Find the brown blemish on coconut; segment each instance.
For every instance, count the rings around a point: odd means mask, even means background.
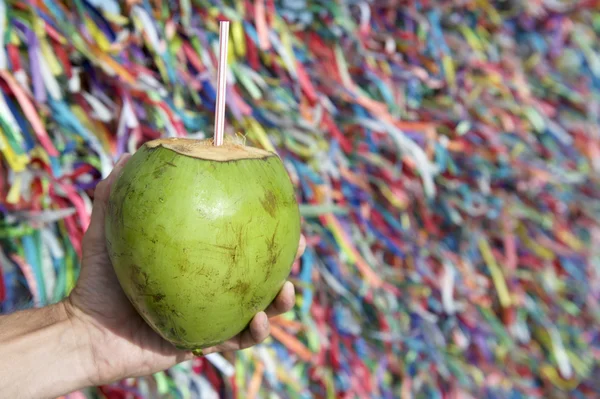
[[[156,285],[150,279],[147,273],[137,264],[132,264],[130,268],[131,281],[134,287],[135,296],[140,299],[145,298],[144,300],[138,301],[130,299],[131,303],[137,303],[140,305],[139,312],[148,323],[151,318],[153,314],[156,325],[165,332],[167,327],[175,327],[175,334],[174,339],[182,335],[177,333],[177,323],[173,323],[173,316],[182,317],[181,313],[171,306],[165,301],[166,295],[157,289]]]
[[[260,201],[262,206],[269,215],[274,218],[276,213],[277,205],[277,200],[274,194],[270,191],[266,191],[265,195]]]
[[[265,282],[270,278],[273,270],[274,265],[276,264],[279,257],[281,253],[282,249],[277,247],[276,242],[277,232],[279,223],[277,223],[270,239],[267,240],[267,256],[264,265],[266,270],[265,277]]]
[[[188,271],[189,265],[189,261],[186,259],[185,259],[179,263],[177,265],[182,274],[184,274]]]
[[[137,264],[133,264],[130,268],[131,278],[132,282],[133,282],[138,293],[140,292],[144,292],[145,288],[148,286],[149,282],[148,276]]]
[[[185,341],[185,336],[187,333],[185,329],[178,324],[174,318],[177,318],[185,320],[182,313],[178,311],[172,306],[169,305],[162,301],[154,301],[151,311],[155,317],[156,323],[166,335],[178,342]]]
[[[213,246],[216,248],[222,249],[228,253],[234,252],[236,250],[235,247],[232,246],[215,244]],[[206,246],[208,246],[207,244]]]
[[[194,274],[200,276],[208,276],[208,274],[207,269],[205,265],[202,265],[195,270]]]
[[[249,311],[254,312],[258,311],[261,303],[262,302],[262,298],[263,297],[258,294],[256,294],[250,298],[251,299],[246,302],[246,306]]]
[[[150,294],[146,294],[140,295],[149,298],[152,300],[152,304],[155,306],[161,306],[160,303],[161,302],[165,299],[166,296],[162,293],[158,292],[159,293]]]
[[[224,277],[224,281],[227,282],[232,279],[231,278],[233,273],[233,271],[236,267],[236,265],[232,263],[230,263],[227,269],[226,275]]]
[[[236,264],[236,262],[238,258],[238,256],[240,256],[239,252],[244,250],[246,248],[247,242],[247,235],[245,230],[246,230],[245,226],[239,226],[239,228],[237,231],[237,235],[236,240],[237,242],[233,252],[230,257],[232,264]]]
[[[250,287],[249,283],[240,280],[233,286],[229,288],[229,292],[230,291],[240,296],[245,296],[248,291]]]
[[[154,170],[152,174],[155,179],[158,179],[168,171],[166,170],[172,167],[167,165],[168,164],[164,164],[160,166],[159,166]]]
[[[265,266],[267,271],[265,275],[265,282],[270,278],[273,271],[273,268],[276,264],[281,254],[282,250],[281,248],[272,247],[268,247],[268,255],[266,263],[265,261]]]
[[[225,162],[246,159],[261,159],[276,156],[274,153],[257,148],[247,146],[233,138],[227,137],[224,143],[220,146],[214,146],[212,139],[201,140],[186,138],[163,138],[150,141],[144,144],[148,149],[165,148],[183,155],[199,159]]]

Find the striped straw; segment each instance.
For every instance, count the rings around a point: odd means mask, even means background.
[[[215,125],[214,138],[213,142],[215,146],[219,146],[223,144],[223,140],[225,123],[226,83],[227,51],[228,53],[228,43],[229,21],[221,21],[220,24],[220,40],[219,38],[220,49],[218,65],[218,79],[215,118]]]

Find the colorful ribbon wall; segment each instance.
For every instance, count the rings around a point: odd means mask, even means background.
[[[150,392],[182,398],[223,396],[301,398],[443,398],[600,397],[600,184],[600,1],[459,0],[454,1],[270,0],[146,0],[119,2],[112,0],[4,0],[0,2],[0,152],[1,249],[0,311],[53,303],[67,295],[77,278],[82,234],[89,222],[94,185],[109,172],[118,156],[160,136],[202,137],[212,134],[219,18],[231,20],[227,134],[242,134],[250,144],[279,152],[298,190],[309,248],[292,273],[298,294],[296,310],[276,321],[267,344],[232,356],[203,358],[144,379],[122,382],[95,390],[109,398],[151,397]]]

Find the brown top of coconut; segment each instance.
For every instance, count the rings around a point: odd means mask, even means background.
[[[185,138],[164,138],[150,141],[145,144],[150,149],[161,147],[171,150],[183,155],[201,159],[217,161],[230,161],[246,159],[257,159],[275,156],[274,153],[254,147],[245,146],[240,140],[234,139],[227,139],[221,146],[213,146],[213,139],[205,139],[205,140]]]

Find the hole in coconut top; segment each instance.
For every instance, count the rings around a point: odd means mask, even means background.
[[[164,138],[150,141],[145,144],[150,149],[161,147],[171,150],[183,155],[201,159],[217,161],[230,161],[246,159],[258,159],[276,155],[271,152],[253,147],[246,146],[239,141],[231,138],[226,139],[221,146],[214,146],[212,138],[203,140],[186,138]]]

